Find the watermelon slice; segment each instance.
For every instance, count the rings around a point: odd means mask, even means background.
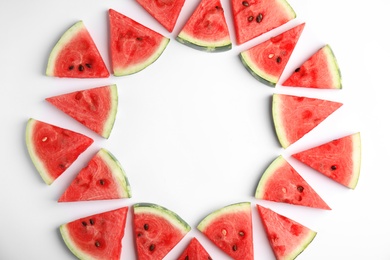
[[[65,243],[71,252],[80,259],[102,259],[119,260],[121,255],[122,247],[122,239],[124,234],[128,210],[128,206],[116,209],[81,218],[61,225],[59,229]]]
[[[206,250],[198,240],[194,237],[194,239],[193,237],[188,245],[179,257],[178,260],[212,260],[212,259]]]
[[[240,60],[251,75],[261,82],[269,86],[275,86],[283,72],[304,28],[305,22],[299,25],[294,27],[251,48],[247,50],[243,51],[239,54]]]
[[[253,244],[252,221],[251,204],[248,202],[242,202],[226,206],[213,212],[204,218],[199,224],[197,228],[217,246],[233,259],[248,260],[253,260],[254,258]]]
[[[349,188],[354,189],[358,182],[360,172],[361,156],[361,145],[360,132],[342,137],[312,148],[300,152],[292,155],[293,157],[328,177],[337,182]]]
[[[134,224],[133,228],[135,237],[135,241],[138,257],[141,260],[145,259],[156,260],[163,259],[182,239],[190,230],[191,228],[180,216],[168,209],[159,205],[151,203],[138,203],[133,206],[134,211],[133,224]]]
[[[232,45],[228,28],[225,17],[224,10],[221,4],[220,0],[202,0],[188,20],[176,38],[179,42],[192,48],[208,52],[220,52],[230,50]]]
[[[301,138],[321,123],[330,115],[343,105],[341,103],[322,99],[280,94],[273,94],[272,109],[272,114],[275,128],[278,139],[283,148],[286,148]]]
[[[255,194],[255,198],[258,199],[266,200],[303,206],[328,210],[331,209],[315,191],[282,156],[279,156],[271,163],[263,174],[258,184]]]
[[[231,0],[232,12],[236,36],[236,40],[238,45],[242,44],[273,29],[282,25],[297,17],[296,13],[286,0],[248,0],[244,1],[240,0]]]
[[[170,32],[172,32],[175,26],[180,13],[184,4],[185,0],[135,0],[150,14],[163,26]]]
[[[268,208],[258,205],[257,206],[258,211],[272,249],[277,260],[282,260],[295,259],[298,255],[302,253],[313,240],[318,233],[305,226],[293,220],[275,212]]]
[[[102,147],[88,163],[87,166],[82,169],[62,195],[58,201],[61,202],[86,201],[91,200],[102,200],[113,199],[130,198],[131,196],[130,186],[124,171],[117,159],[108,151]]]
[[[314,54],[299,67],[281,84],[282,86],[297,87],[301,87],[323,89],[342,89],[342,82],[341,73],[335,56],[330,46],[329,45],[325,45]]]
[[[45,183],[49,185],[59,177],[79,156],[82,153],[93,143],[93,139],[79,133],[43,122],[32,118],[30,118],[27,123],[26,130],[26,145],[32,161]]]
[[[47,77],[48,76],[74,78],[105,78],[109,77],[109,72],[89,32],[82,21],[78,21],[65,32],[56,44],[52,50],[49,57],[46,72]]]
[[[122,76],[136,73],[148,67],[158,59],[164,51],[170,40],[170,39],[137,22],[130,18],[112,9],[109,9],[110,39],[110,47],[113,70],[115,76]]]
[[[113,85],[109,85],[85,90],[77,91],[47,98],[46,100],[56,107],[75,119],[87,127],[105,138],[109,137],[113,127],[117,113],[118,97],[117,87],[114,83]]]

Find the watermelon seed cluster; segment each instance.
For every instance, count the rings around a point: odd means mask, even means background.
[[[92,144],[93,140],[81,134],[31,118],[26,126],[26,142],[32,161],[46,183],[51,184]],[[114,76],[130,75],[144,69],[158,59],[171,40],[122,14],[110,9],[110,44]],[[71,221],[59,227],[65,243],[78,258],[120,259],[128,206]],[[133,227],[138,259],[163,259],[192,229],[180,216],[168,209],[154,203],[138,203],[133,205]],[[103,78],[109,76],[109,72],[83,22],[79,21],[67,31],[54,47],[49,59],[47,70],[47,76],[82,78]],[[118,160],[103,147],[79,173],[58,202],[131,198],[131,191],[127,177]],[[253,246],[252,207],[251,202],[240,202],[217,209],[202,220],[197,228],[219,248],[234,259],[245,260],[254,260]],[[276,134],[283,148],[287,148],[308,133],[343,104],[335,102],[311,98],[279,94],[274,94],[272,111]],[[116,84],[46,98],[50,103],[103,137],[108,139],[114,124],[118,101]],[[360,134],[356,133],[292,155],[296,159],[349,188],[354,189],[357,185],[360,169]],[[314,190],[283,157],[279,156],[269,166],[260,179],[255,194],[256,199],[293,204],[323,209],[331,209]],[[185,45],[208,52],[231,50],[232,45],[222,6],[219,0],[201,0],[176,39]],[[240,58],[244,66],[252,76],[269,86],[276,86],[305,25],[301,24],[283,33],[240,53]],[[290,21],[297,16],[287,1],[263,0],[264,10],[258,10],[259,1],[231,0],[237,44],[242,44]],[[295,259],[312,241],[317,233],[295,221],[257,204],[256,207],[268,237],[270,245],[277,259]],[[333,51],[326,45],[299,67],[293,73],[282,85],[286,86],[324,89],[341,89],[341,75]],[[158,6],[152,0],[136,0],[171,33],[185,0],[178,1],[176,6],[162,16]],[[178,259],[213,259],[194,236]],[[138,51],[129,55],[120,43],[131,34],[132,26],[148,36],[136,35],[134,43]],[[50,138],[52,134],[59,135],[61,143],[67,144],[59,148],[67,151],[66,158],[53,158],[45,150],[59,145]],[[81,229],[88,234],[100,233],[100,237],[84,241],[94,246],[85,248],[73,238]],[[219,10],[213,23],[206,21],[204,29],[196,20],[207,19],[203,12],[215,13],[215,9]],[[295,114],[302,115],[301,124],[289,125],[285,118]],[[76,62],[63,50],[77,51],[82,59]],[[86,42],[89,47],[88,52],[78,49],[77,41]],[[273,21],[268,20],[267,10],[280,15]],[[220,30],[211,35],[207,32],[213,25]],[[154,38],[155,45],[143,40],[147,37]],[[284,237],[289,243],[280,244],[279,237]],[[87,106],[89,111],[84,113],[83,117],[78,117]],[[132,59],[122,59],[118,57],[130,55]],[[299,110],[301,107],[311,107],[311,110]],[[340,153],[341,146],[349,152]],[[99,172],[94,168],[96,164],[101,166]],[[173,24],[166,21],[174,16]],[[92,117],[98,124],[89,123]],[[194,26],[200,26],[196,30],[198,34],[194,34]],[[314,80],[319,73],[321,81]],[[160,237],[154,236],[157,229]],[[254,21],[259,25],[251,27]],[[140,58],[146,52],[148,57]],[[315,114],[321,106],[321,113]]]

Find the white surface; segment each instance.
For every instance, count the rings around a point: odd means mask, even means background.
[[[388,167],[389,117],[388,87],[385,79],[389,72],[389,40],[388,33],[390,2],[383,0],[363,1],[349,1],[289,0],[298,15],[296,20],[262,37],[224,53],[213,54],[200,52],[180,44],[174,39],[198,1],[188,0],[184,7],[174,31],[170,34],[147,14],[134,0],[97,1],[1,0],[0,5],[0,51],[1,91],[0,100],[2,124],[0,131],[2,137],[1,162],[1,183],[0,260],[47,259],[75,259],[59,236],[58,225],[83,216],[143,201],[157,203],[175,211],[193,227],[192,231],[166,259],[175,259],[193,235],[198,238],[215,259],[228,259],[195,229],[202,218],[212,211],[229,204],[244,201],[265,205],[308,226],[318,232],[316,239],[297,259],[390,259],[390,252],[388,248],[389,220],[388,184],[390,180]],[[110,7],[171,38],[171,42],[161,57],[152,65],[139,73],[121,78],[95,79],[86,80],[49,78],[44,75],[47,59],[52,47],[65,30],[76,21],[83,19],[109,67],[108,51],[108,22],[107,11]],[[237,56],[239,52],[300,22],[306,22],[306,27],[285,71],[291,70],[324,43],[329,43],[337,56],[343,77],[343,89],[339,91],[313,91],[302,89],[270,88],[258,82],[244,69]],[[31,162],[24,143],[25,124],[30,116],[83,133],[93,138],[96,142],[51,186],[45,185]],[[118,201],[58,204],[57,199],[77,172],[100,147],[106,147],[120,160],[128,175],[133,191],[132,199]],[[343,102],[344,106],[313,131],[288,149],[283,150],[275,137],[271,119],[270,96],[275,92],[319,97]],[[361,135],[363,159],[359,184],[355,190],[349,190],[322,177],[289,158],[291,153],[331,139],[359,131]],[[43,99],[49,96],[114,83],[119,87],[119,110],[111,138],[104,140],[55,109]],[[331,207],[331,212],[258,201],[253,198],[254,190],[263,171],[278,154],[283,154],[318,192]],[[274,259],[264,233],[257,212],[253,209],[256,259]],[[123,245],[122,259],[135,259],[129,214]],[[228,1],[222,0],[233,40],[234,34]]]

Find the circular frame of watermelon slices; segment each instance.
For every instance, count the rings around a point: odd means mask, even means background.
[[[262,87],[269,88],[269,91],[270,89],[272,93],[273,92],[272,88],[266,87],[268,86],[259,86]],[[246,73],[243,69],[242,72],[243,70],[242,74],[246,75],[247,71]],[[237,65],[238,63],[240,67],[242,65],[240,64],[239,63],[238,58],[237,60]],[[216,202],[216,204],[221,205],[220,203],[222,203],[221,200],[220,202]],[[267,158],[269,159],[267,160],[271,160],[272,156]],[[250,78],[252,77],[248,74],[247,77]],[[237,202],[235,201],[231,201],[231,203]],[[131,183],[131,178],[129,175],[130,181]],[[214,55],[212,54],[206,54],[209,55]],[[171,194],[174,196],[174,193]],[[215,209],[215,207],[210,207],[213,208]],[[189,47],[185,47],[183,48],[187,48]],[[254,183],[254,185],[256,184],[258,183]],[[193,51],[195,50],[190,50]],[[213,59],[215,58],[214,56]],[[215,61],[214,59],[213,62]],[[252,80],[254,79],[249,79]],[[145,73],[144,71],[143,73]],[[262,85],[261,83],[260,85]],[[253,175],[252,177],[254,177]],[[160,203],[159,201],[158,203]],[[147,72],[147,69],[146,70]],[[123,159],[122,160],[123,162]],[[157,200],[158,202],[158,199]]]

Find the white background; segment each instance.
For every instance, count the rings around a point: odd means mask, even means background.
[[[60,238],[58,230],[59,225],[83,216],[140,202],[153,202],[173,210],[192,226],[192,230],[165,259],[175,259],[192,237],[196,236],[215,259],[229,259],[214,246],[195,228],[201,219],[214,210],[232,203],[250,201],[253,206],[254,238],[256,259],[274,259],[255,208],[256,202],[296,220],[318,232],[317,237],[297,259],[390,259],[388,235],[390,231],[389,218],[389,126],[388,77],[390,52],[388,11],[390,4],[387,0],[355,1],[289,0],[298,15],[295,20],[244,45],[236,46],[229,1],[222,0],[233,42],[233,49],[227,52],[214,54],[197,51],[177,42],[175,37],[199,1],[187,0],[174,31],[169,33],[155,21],[133,0],[96,1],[0,0],[0,86],[1,125],[0,256],[1,260],[48,259],[75,259]],[[108,8],[116,10],[171,38],[168,48],[156,62],[139,73],[119,78],[112,76],[106,79],[66,79],[50,78],[44,75],[49,53],[56,42],[66,29],[78,20],[83,20],[95,41],[105,61],[110,69],[108,46]],[[306,26],[282,78],[324,44],[330,44],[338,60],[343,77],[343,89],[339,91],[325,91],[265,86],[254,79],[244,68],[238,58],[239,52],[302,22],[306,22]],[[86,134],[96,141],[51,187],[44,183],[31,162],[25,146],[24,135],[26,121],[31,117]],[[74,176],[100,147],[105,147],[117,157],[126,171],[132,187],[133,198],[126,200],[58,204],[57,200]],[[281,148],[275,136],[271,117],[270,98],[273,93],[288,93],[341,101],[344,105],[317,128],[286,150]],[[360,132],[362,140],[362,163],[360,180],[355,191],[344,188],[290,158],[289,154],[353,132]],[[45,97],[107,84],[117,84],[119,92],[119,109],[115,125],[110,138],[105,140],[85,128],[44,101]],[[280,154],[284,155],[331,207],[332,211],[326,211],[254,200],[253,196],[258,180],[268,164]],[[129,214],[123,245],[122,259],[135,259],[131,227],[131,214]]]

